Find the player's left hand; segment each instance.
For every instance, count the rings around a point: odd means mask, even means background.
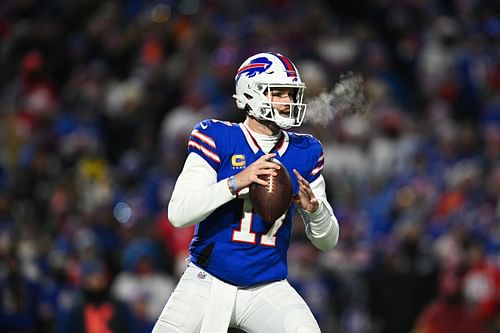
[[[319,201],[315,196],[310,186],[308,181],[302,177],[298,171],[295,168],[293,171],[297,178],[299,186],[298,194],[294,198],[294,203],[299,207],[309,212],[315,212],[319,207]]]

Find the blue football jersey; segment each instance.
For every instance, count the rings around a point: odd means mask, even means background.
[[[241,287],[246,287],[287,278],[287,253],[291,232],[291,225],[295,208],[293,204],[284,216],[271,224],[265,222],[253,211],[248,195],[242,195],[218,208],[204,220],[197,224],[190,247],[190,261],[222,280]],[[217,174],[217,182],[240,172],[264,154],[245,125],[213,120],[204,120],[196,125],[190,136],[188,143],[188,152],[197,154],[207,161]],[[287,169],[292,180],[294,194],[298,193],[298,183],[292,169],[297,169],[302,176],[310,182],[318,178],[323,168],[323,152],[320,142],[312,136],[283,131],[283,134],[272,152],[277,153],[276,157]]]

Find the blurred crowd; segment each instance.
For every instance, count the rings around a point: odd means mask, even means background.
[[[369,105],[367,113],[339,112],[332,121],[302,127],[299,131],[313,134],[323,142],[328,195],[342,228],[338,246],[330,252],[317,252],[305,238],[300,219],[296,221],[289,255],[290,281],[309,303],[324,333],[399,333],[500,332],[500,61],[500,5],[488,0],[394,0],[338,1],[261,0],[253,1],[209,0],[5,0],[0,2],[0,332],[67,333],[149,332],[184,267],[192,229],[172,229],[164,210],[186,155],[186,142],[193,125],[206,117],[240,122],[244,117],[232,100],[235,70],[251,54],[268,50],[280,52],[294,60],[306,83],[309,99],[333,88],[343,74],[352,71],[362,76]],[[309,109],[309,120],[314,124],[315,110]]]

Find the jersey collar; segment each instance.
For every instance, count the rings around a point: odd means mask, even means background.
[[[256,139],[252,135],[243,122],[239,124],[241,130],[249,146],[255,155],[261,149]],[[275,146],[271,151],[276,151],[279,156],[283,156],[287,149],[288,148],[290,139],[288,134],[286,131],[282,131],[282,135]]]

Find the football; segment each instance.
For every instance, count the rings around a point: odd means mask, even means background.
[[[290,176],[285,166],[282,165],[276,160],[272,161],[280,164],[282,168],[276,170],[277,176],[267,175],[258,176],[259,178],[267,181],[267,185],[265,186],[255,183],[250,186],[249,197],[255,212],[265,221],[269,223],[273,223],[285,213],[291,205],[293,194],[293,189]]]

